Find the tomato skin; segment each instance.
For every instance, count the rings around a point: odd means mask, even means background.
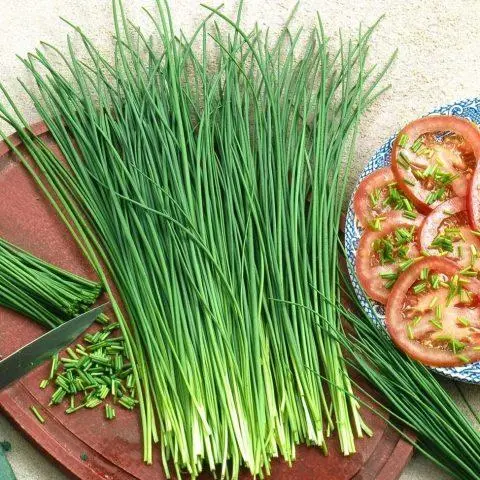
[[[430,245],[437,235],[440,224],[446,218],[444,211],[448,211],[454,214],[456,214],[466,210],[466,203],[465,198],[456,197],[442,203],[433,210],[430,213],[425,219],[420,229],[419,238],[421,249],[428,251],[430,250]]]
[[[398,162],[398,157],[400,148],[399,143],[401,137],[405,134],[410,138],[415,139],[427,133],[443,131],[451,131],[462,136],[465,142],[470,148],[475,158],[477,165],[474,176],[480,179],[480,172],[477,173],[478,169],[478,162],[480,159],[480,132],[475,124],[460,117],[443,115],[432,115],[415,120],[404,127],[399,133],[393,144],[391,158],[392,171],[399,186],[407,197],[416,207],[420,213],[427,214],[438,205],[438,202],[430,205],[421,200],[413,191],[412,187],[405,182],[401,167]],[[480,227],[480,209],[477,207],[476,220]],[[457,193],[468,190],[467,185],[463,185],[458,188]],[[477,200],[477,206],[480,206],[480,201]]]
[[[382,304],[386,304],[391,291],[385,287],[385,280],[379,276],[379,267],[372,267],[371,260],[372,245],[374,241],[391,233],[396,229],[400,227],[411,227],[412,225],[421,226],[424,217],[419,214],[415,220],[406,219],[400,211],[393,211],[386,214],[385,219],[382,223],[382,227],[381,231],[376,231],[366,230],[360,240],[357,251],[356,262],[356,274],[362,287],[370,298]],[[414,242],[411,246],[411,258],[418,256],[420,252]]]
[[[478,162],[469,185],[468,199],[467,204],[469,218],[472,225],[475,230],[480,230],[480,166]]]
[[[415,281],[419,278],[420,273],[423,268],[428,268],[451,277],[461,271],[456,263],[445,258],[432,256],[424,258],[415,263],[407,270],[400,275],[392,289],[386,307],[386,327],[394,343],[410,357],[428,366],[447,367],[459,366],[464,364],[456,355],[449,351],[431,348],[408,338],[405,332],[405,324],[402,317],[402,312],[406,294]],[[479,301],[480,289],[480,281],[473,279],[468,283],[468,290],[474,294]],[[470,362],[480,361],[480,352],[469,348],[468,354]]]
[[[390,167],[386,167],[377,170],[366,177],[362,181],[359,185],[355,193],[353,201],[353,210],[359,222],[363,228],[366,228],[371,214],[371,207],[369,198],[369,194],[376,188],[381,188],[395,181],[394,175]]]

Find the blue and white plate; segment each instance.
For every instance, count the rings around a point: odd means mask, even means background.
[[[348,262],[348,269],[356,295],[367,314],[379,327],[385,328],[385,311],[383,305],[368,300],[356,277],[354,268],[357,249],[362,230],[355,216],[352,206],[353,200],[353,195],[347,213],[345,229],[345,243]],[[454,115],[468,119],[480,125],[480,97],[464,100],[435,109],[429,114],[437,114]],[[441,368],[434,368],[433,370],[447,377],[460,381],[480,384],[480,361],[463,367]],[[390,165],[390,154],[396,134],[393,134],[384,145],[377,150],[365,167],[358,181],[357,186],[363,178],[376,170]]]

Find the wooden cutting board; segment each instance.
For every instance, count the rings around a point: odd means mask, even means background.
[[[63,406],[44,408],[48,403],[51,389],[41,390],[38,383],[49,375],[49,365],[43,365],[12,386],[0,393],[0,407],[21,432],[73,477],[85,480],[109,479],[114,480],[161,480],[165,478],[157,450],[153,467],[142,463],[139,420],[136,413],[117,408],[117,420],[106,422],[102,408],[79,411],[72,415],[65,415]],[[93,278],[93,273],[66,229],[40,191],[5,143],[0,143],[0,235],[15,244],[46,260],[75,273]],[[348,457],[340,455],[335,435],[328,442],[330,454],[326,457],[317,448],[298,447],[298,460],[290,467],[280,460],[273,461],[272,480],[374,480],[396,480],[412,454],[412,447],[382,420],[367,409],[363,409],[363,417],[374,433],[373,437],[361,439],[357,442],[357,453]],[[0,356],[6,356],[42,333],[42,329],[33,322],[11,311],[0,308]],[[36,134],[42,137],[56,153],[60,155],[44,124],[36,124],[33,128]],[[47,421],[43,426],[29,411],[31,405],[36,405]],[[241,478],[246,480],[251,477],[245,472]],[[206,473],[201,479],[212,478]],[[12,137],[18,145],[19,139]]]

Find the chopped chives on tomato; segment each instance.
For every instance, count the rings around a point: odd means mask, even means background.
[[[404,181],[407,185],[414,186],[415,186],[415,182],[414,182],[409,179],[405,178]]]
[[[414,334],[412,326],[409,324],[407,324],[407,333],[408,337],[410,340],[414,340]]]
[[[429,268],[427,267],[423,268],[422,269],[420,275],[420,279],[422,280],[426,280],[428,278],[429,272]]]
[[[410,162],[410,161],[407,156],[403,151],[400,151],[399,154],[397,161],[404,169],[409,169],[411,165]]]
[[[470,321],[465,317],[459,316],[461,317],[457,317],[457,322],[462,324],[463,326],[468,327],[470,326]]]
[[[403,214],[404,217],[408,219],[414,220],[416,219],[418,215],[413,211],[404,211]]]
[[[405,147],[407,144],[409,140],[409,136],[405,134],[402,134],[400,138],[398,143],[400,147]]]
[[[427,283],[426,282],[422,282],[413,286],[413,290],[415,294],[418,294],[424,291],[427,287]]]
[[[410,201],[406,198],[404,198],[403,201],[404,206],[407,211],[413,212],[413,207]]]
[[[473,277],[477,276],[477,272],[473,270],[471,270],[471,266],[467,266],[467,267],[460,271],[459,273],[465,276],[472,277]],[[466,279],[463,279],[463,283],[465,280]]]
[[[416,316],[412,319],[412,324],[414,327],[418,325],[421,320],[421,316],[418,315]]]
[[[464,355],[457,355],[457,358],[464,363],[469,363],[470,361],[469,357],[468,357]]]
[[[411,149],[414,153],[418,152],[418,151],[423,144],[422,140],[419,138],[417,138],[413,144],[412,143]]]
[[[440,285],[440,278],[437,273],[430,276],[430,283],[433,289],[438,289]]]
[[[414,263],[414,259],[409,259],[405,261],[400,263],[399,266],[399,268],[402,272],[406,270]]]
[[[438,329],[442,329],[443,328],[442,325],[438,320],[434,319],[430,319],[429,322]]]
[[[385,288],[390,289],[392,288],[395,283],[397,279],[395,278],[394,280],[393,278],[391,279],[385,283]]]
[[[397,279],[398,277],[398,273],[392,272],[384,272],[386,273],[381,273],[380,276],[381,278],[390,280],[393,279]]]
[[[436,297],[433,297],[429,304],[429,308],[433,308],[436,304],[438,301],[438,296],[434,296]]]

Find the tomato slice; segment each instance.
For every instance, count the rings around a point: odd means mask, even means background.
[[[420,244],[422,249],[433,255],[442,255],[454,261],[463,268],[462,273],[472,277],[478,276],[478,271],[480,271],[480,238],[479,233],[471,229],[467,211],[465,198],[456,197],[441,204],[432,211],[425,219],[420,231]]]
[[[386,303],[392,287],[401,271],[409,267],[420,254],[416,243],[417,231],[423,220],[423,216],[418,215],[416,219],[407,219],[399,212],[390,212],[384,216],[381,231],[374,231],[366,230],[360,239],[356,259],[356,268],[357,276],[366,293],[374,300],[384,304]]]
[[[467,196],[468,186],[480,155],[480,132],[475,124],[459,117],[438,115],[421,118],[409,124],[401,130],[393,145],[392,152],[392,170],[400,187],[421,213],[427,214],[442,202],[455,196]]]
[[[386,310],[386,325],[389,333],[396,345],[411,357],[429,366],[449,367],[462,365],[480,360],[480,281],[461,275],[459,266],[451,260],[436,256],[437,257],[424,257],[399,276],[388,299]]]
[[[387,167],[375,171],[366,177],[360,184],[355,193],[353,203],[353,209],[358,220],[362,227],[377,231],[381,229],[381,223],[384,215],[390,211],[395,210],[403,210],[406,217],[411,219],[416,217],[412,204],[405,196],[402,190],[400,190],[391,169]]]

